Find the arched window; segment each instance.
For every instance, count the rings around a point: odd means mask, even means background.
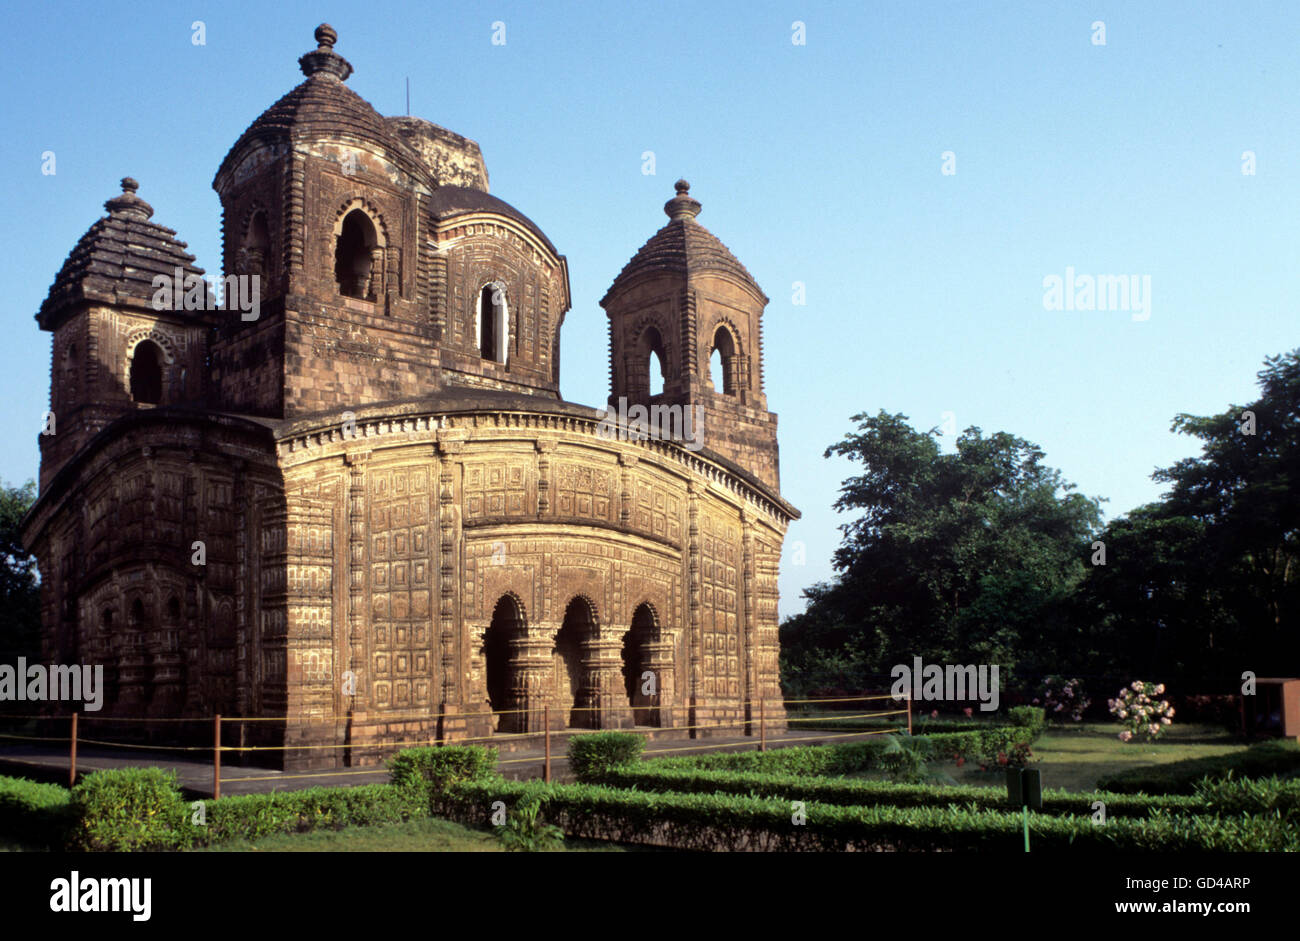
[[[731,332],[723,326],[719,326],[715,332],[710,355],[710,372],[714,382],[714,389],[728,395],[736,395],[738,383],[737,369],[738,363],[736,344]],[[721,380],[720,386],[713,376],[713,365],[716,359]]]
[[[335,278],[341,295],[366,300],[374,300],[377,294],[373,276],[375,256],[378,248],[378,238],[374,224],[366,213],[360,209],[354,209],[345,216],[341,230],[337,238],[335,253]]]
[[[643,389],[651,396],[661,395],[664,390],[666,372],[665,368],[664,341],[658,329],[650,325],[640,337],[638,352],[638,367],[645,377]]]
[[[507,360],[508,350],[508,305],[504,289],[501,284],[496,282],[485,285],[479,293],[476,311],[476,329],[479,350],[481,358],[504,364]]]
[[[260,279],[265,279],[267,271],[267,262],[269,255],[270,236],[265,213],[259,210],[252,215],[240,254],[240,273],[256,276]]]
[[[129,376],[131,396],[136,403],[157,405],[162,401],[163,383],[162,365],[163,361],[162,351],[154,341],[144,340],[137,344],[133,352]]]

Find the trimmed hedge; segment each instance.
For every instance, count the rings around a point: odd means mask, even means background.
[[[902,750],[897,736],[882,736],[862,742],[833,745],[785,747],[764,752],[753,751],[647,759],[642,765],[657,768],[747,771],[812,776],[828,776],[848,774],[862,771],[881,770],[886,755]]]
[[[1285,780],[1276,778],[1234,780],[1230,777],[1222,780],[1205,780],[1196,788],[1196,797],[1216,812],[1229,815],[1250,814],[1277,814],[1292,821],[1294,825],[1300,825],[1300,779]]]
[[[132,767],[93,772],[78,781],[71,791],[72,820],[67,840],[70,849],[99,851],[172,850],[188,846],[188,836],[185,830],[188,810],[177,785],[174,772],[152,767]]]
[[[54,786],[0,778],[0,831],[22,839],[30,835],[53,845],[96,851],[171,850],[210,845],[234,839],[254,840],[273,834],[401,822],[428,814],[429,794],[458,783],[495,781],[497,751],[479,746],[407,749],[389,762],[393,783],[236,796],[205,802],[201,813],[181,796],[174,773],[155,768],[128,768],[95,772],[84,777],[70,793]],[[26,820],[29,829],[21,830],[14,819]],[[33,810],[44,812],[45,817],[31,816]]]
[[[468,746],[405,748],[388,761],[391,782],[400,787],[441,787],[454,782],[493,779],[496,775],[498,749],[475,745]]]
[[[0,777],[0,834],[35,847],[62,848],[71,819],[71,792],[64,787],[18,778]]]
[[[203,802],[202,814],[181,796],[173,773],[154,768],[129,768],[96,772],[86,776],[73,790],[66,846],[71,849],[99,851],[171,850],[216,844],[233,839],[255,840],[266,835],[400,822],[428,814],[428,794],[425,788],[379,784],[235,796]]]
[[[693,769],[672,770],[633,766],[587,775],[582,782],[661,793],[720,793],[809,801],[840,806],[961,807],[972,810],[1011,810],[1004,789],[974,786],[901,785],[892,783],[819,777]],[[1079,793],[1048,789],[1043,794],[1043,812],[1052,815],[1090,815],[1094,801],[1104,801],[1107,817],[1144,817],[1156,810],[1180,813],[1205,814],[1214,812],[1205,799],[1192,796],[1157,797],[1106,793]],[[1229,812],[1257,812],[1233,805]],[[1261,810],[1271,810],[1271,805],[1259,804]],[[1227,796],[1220,802],[1226,806]]]
[[[938,733],[921,736],[884,735],[862,742],[829,745],[785,747],[765,752],[747,752],[649,759],[645,765],[661,768],[745,771],[812,776],[834,776],[870,771],[887,772],[903,780],[916,779],[923,761],[953,757],[996,763],[998,754],[1009,752],[1018,744],[1030,744],[1038,735],[1033,728],[1011,726],[972,731]]]
[[[207,846],[235,839],[254,840],[267,835],[401,822],[428,815],[428,796],[419,789],[382,784],[337,788],[323,787],[297,791],[237,796],[206,802],[206,826],[189,825],[188,805],[184,829],[188,836],[186,846]]]
[[[978,731],[939,733],[913,737],[923,756],[928,760],[958,758],[991,764],[996,763],[999,754],[1008,753],[1017,745],[1031,745],[1043,731],[1029,726],[1006,726]]]
[[[1045,708],[1026,705],[1013,707],[1008,710],[1008,718],[1012,726],[1032,729],[1035,741],[1045,729],[1047,724]]]
[[[1098,780],[1099,789],[1123,793],[1192,794],[1203,779],[1220,780],[1233,776],[1238,779],[1278,776],[1285,777],[1300,774],[1300,744],[1288,740],[1256,744],[1243,751],[1220,756],[1190,759],[1153,766],[1129,769]]]
[[[1023,851],[1022,820],[1020,813],[925,807],[847,807],[807,802],[800,807],[788,800],[733,795],[686,793],[647,793],[586,784],[565,785],[501,781],[496,783],[461,783],[433,797],[434,813],[477,825],[488,819],[497,800],[511,807],[524,800],[539,800],[542,818],[573,836],[705,851],[765,850],[770,851],[912,850]],[[1090,817],[1034,815],[1030,826],[1035,851],[1233,851],[1300,850],[1300,833],[1276,817],[1223,818],[1202,816],[1174,817],[1159,811],[1148,820],[1110,819],[1103,827],[1092,823]]]
[[[567,751],[568,762],[572,771],[580,777],[587,774],[606,770],[635,762],[640,758],[645,746],[645,740],[640,736],[631,733],[617,732],[599,732],[573,736],[569,739]]]

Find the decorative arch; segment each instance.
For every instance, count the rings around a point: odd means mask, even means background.
[[[341,295],[374,302],[384,293],[384,260],[388,239],[387,229],[381,213],[364,198],[358,197],[346,201],[337,213],[333,229],[335,282]]]
[[[658,366],[659,376],[664,385],[677,376],[675,349],[672,339],[673,335],[661,318],[647,317],[637,322],[630,334],[631,346],[628,356],[628,388],[633,395],[648,396],[658,394],[653,370]]]
[[[707,354],[704,358],[705,368],[705,375],[712,379],[713,366],[715,354],[720,361],[719,378],[722,382],[714,382],[715,391],[732,396],[738,395],[741,387],[741,374],[742,350],[738,332],[732,322],[726,318],[721,318],[714,322],[709,335]]]
[[[586,607],[590,615],[591,620],[594,625],[599,626],[600,620],[599,607],[593,598],[586,591],[580,591],[574,593],[566,603],[566,610],[576,602],[582,602]]]
[[[374,203],[364,197],[357,196],[349,199],[340,204],[336,212],[333,228],[333,234],[336,238],[341,232],[345,218],[353,211],[360,210],[367,216],[375,227],[379,246],[386,248],[389,242],[389,232],[383,213]]]
[[[127,362],[128,368],[133,358],[136,349],[141,342],[148,340],[153,342],[161,349],[166,365],[172,365],[175,361],[178,352],[175,338],[168,334],[153,327],[134,330],[128,335],[125,344],[127,351]]]

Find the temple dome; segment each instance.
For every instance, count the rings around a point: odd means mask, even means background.
[[[419,176],[428,176],[428,168],[422,159],[369,103],[345,84],[345,80],[352,72],[352,66],[332,49],[337,35],[327,23],[316,29],[318,48],[301,56],[298,64],[307,78],[265,110],[241,135],[225,157],[217,174],[218,180],[230,171],[251,142],[272,144],[296,141],[314,141],[329,137],[350,138],[376,144],[407,171]]]
[[[696,221],[702,205],[689,194],[690,184],[680,179],[675,186],[677,195],[665,204],[664,210],[671,220],[650,238],[623,268],[602,300],[602,305],[641,276],[658,273],[677,273],[687,277],[707,271],[723,274],[749,288],[765,304],[768,299],[746,268],[716,236]]]
[[[154,209],[136,194],[139,185],[133,178],[122,178],[122,194],[105,202],[109,214],[95,222],[76,244],[60,269],[36,317],[42,329],[53,329],[63,316],[83,301],[151,308],[156,289],[152,281],[158,274],[174,279],[176,268],[182,269],[184,279],[191,275],[203,276],[203,269],[195,266],[195,257],[186,251],[187,243],[176,238],[177,231],[150,221]],[[193,316],[203,316],[198,312],[188,312]]]

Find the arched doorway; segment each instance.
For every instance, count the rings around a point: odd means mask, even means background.
[[[579,595],[569,602],[561,628],[556,635],[553,653],[554,667],[554,698],[559,714],[566,716],[569,727],[595,727],[595,713],[583,708],[590,705],[584,698],[586,679],[583,659],[587,643],[594,638],[596,630],[596,618],[591,602]]]
[[[525,625],[522,610],[516,598],[508,593],[499,599],[494,609],[492,620],[484,634],[482,652],[485,668],[485,679],[489,708],[495,712],[517,708],[512,691],[514,669],[511,663],[511,641],[524,636]],[[521,731],[524,724],[522,714],[507,714],[501,716],[496,728],[504,732]]]
[[[652,664],[650,645],[659,641],[659,629],[654,610],[648,603],[642,603],[634,612],[631,627],[624,636],[622,654],[624,680],[629,703],[632,708],[634,724],[640,726],[660,726],[659,707],[664,679]]]

